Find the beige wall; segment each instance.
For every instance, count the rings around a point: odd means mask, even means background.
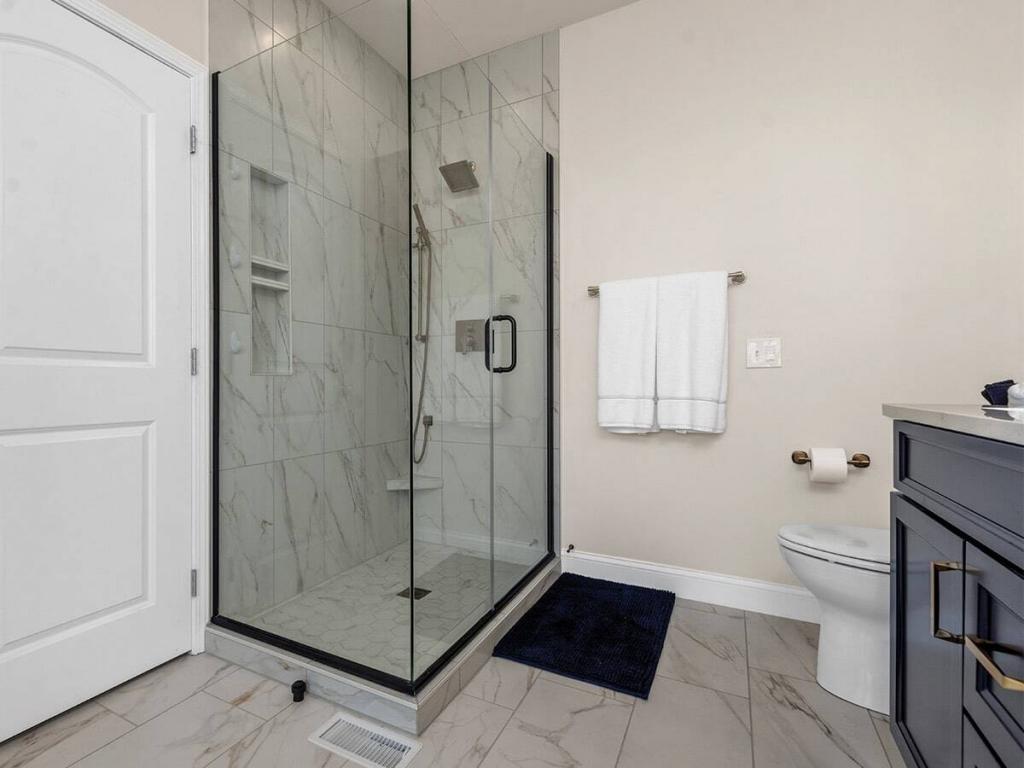
[[[886,526],[891,473],[890,423],[879,414],[882,401],[977,402],[981,384],[1007,376],[1024,377],[1022,314],[1022,151],[1024,103],[1022,14],[1017,0],[875,0],[723,2],[719,0],[644,0],[563,30],[561,48],[563,543],[582,550],[783,582],[794,582],[773,542],[780,524],[804,521]],[[586,297],[585,285],[611,279],[704,269],[744,269],[749,283],[730,289],[730,426],[724,436],[612,436],[595,427],[597,300]],[[789,452],[818,444],[871,453],[875,464],[840,486],[812,486]],[[777,335],[783,337],[784,368],[750,371],[743,366],[745,338]]]
[[[104,4],[204,64],[208,61],[209,0],[103,0]]]

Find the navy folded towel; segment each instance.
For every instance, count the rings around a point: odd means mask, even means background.
[[[1015,380],[1009,379],[985,385],[981,394],[989,404],[999,406],[1004,406],[1008,404],[1008,397],[1007,393],[1010,387],[1015,384]]]

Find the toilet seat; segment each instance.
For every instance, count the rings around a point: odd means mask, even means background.
[[[780,546],[791,551],[846,566],[875,572],[888,573],[891,569],[891,556],[888,530],[853,526],[839,526],[796,524],[782,527],[779,531],[777,538]]]

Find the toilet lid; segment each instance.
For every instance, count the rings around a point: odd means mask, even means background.
[[[891,559],[890,548],[890,535],[888,529],[847,526],[796,524],[782,527],[778,535],[780,542],[788,542],[804,549],[875,563],[888,565]]]

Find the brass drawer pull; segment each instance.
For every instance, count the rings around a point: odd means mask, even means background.
[[[934,638],[955,644],[963,644],[963,637],[948,631],[939,627],[939,574],[943,572],[964,570],[963,564],[952,561],[931,561],[929,566],[930,570],[930,621],[931,633]]]
[[[966,635],[963,640],[967,649],[995,682],[1000,687],[1006,690],[1018,692],[1024,692],[1024,680],[1008,676],[1002,671],[986,651],[986,649],[1002,652],[1019,656],[1024,655],[1020,649],[970,635]]]

